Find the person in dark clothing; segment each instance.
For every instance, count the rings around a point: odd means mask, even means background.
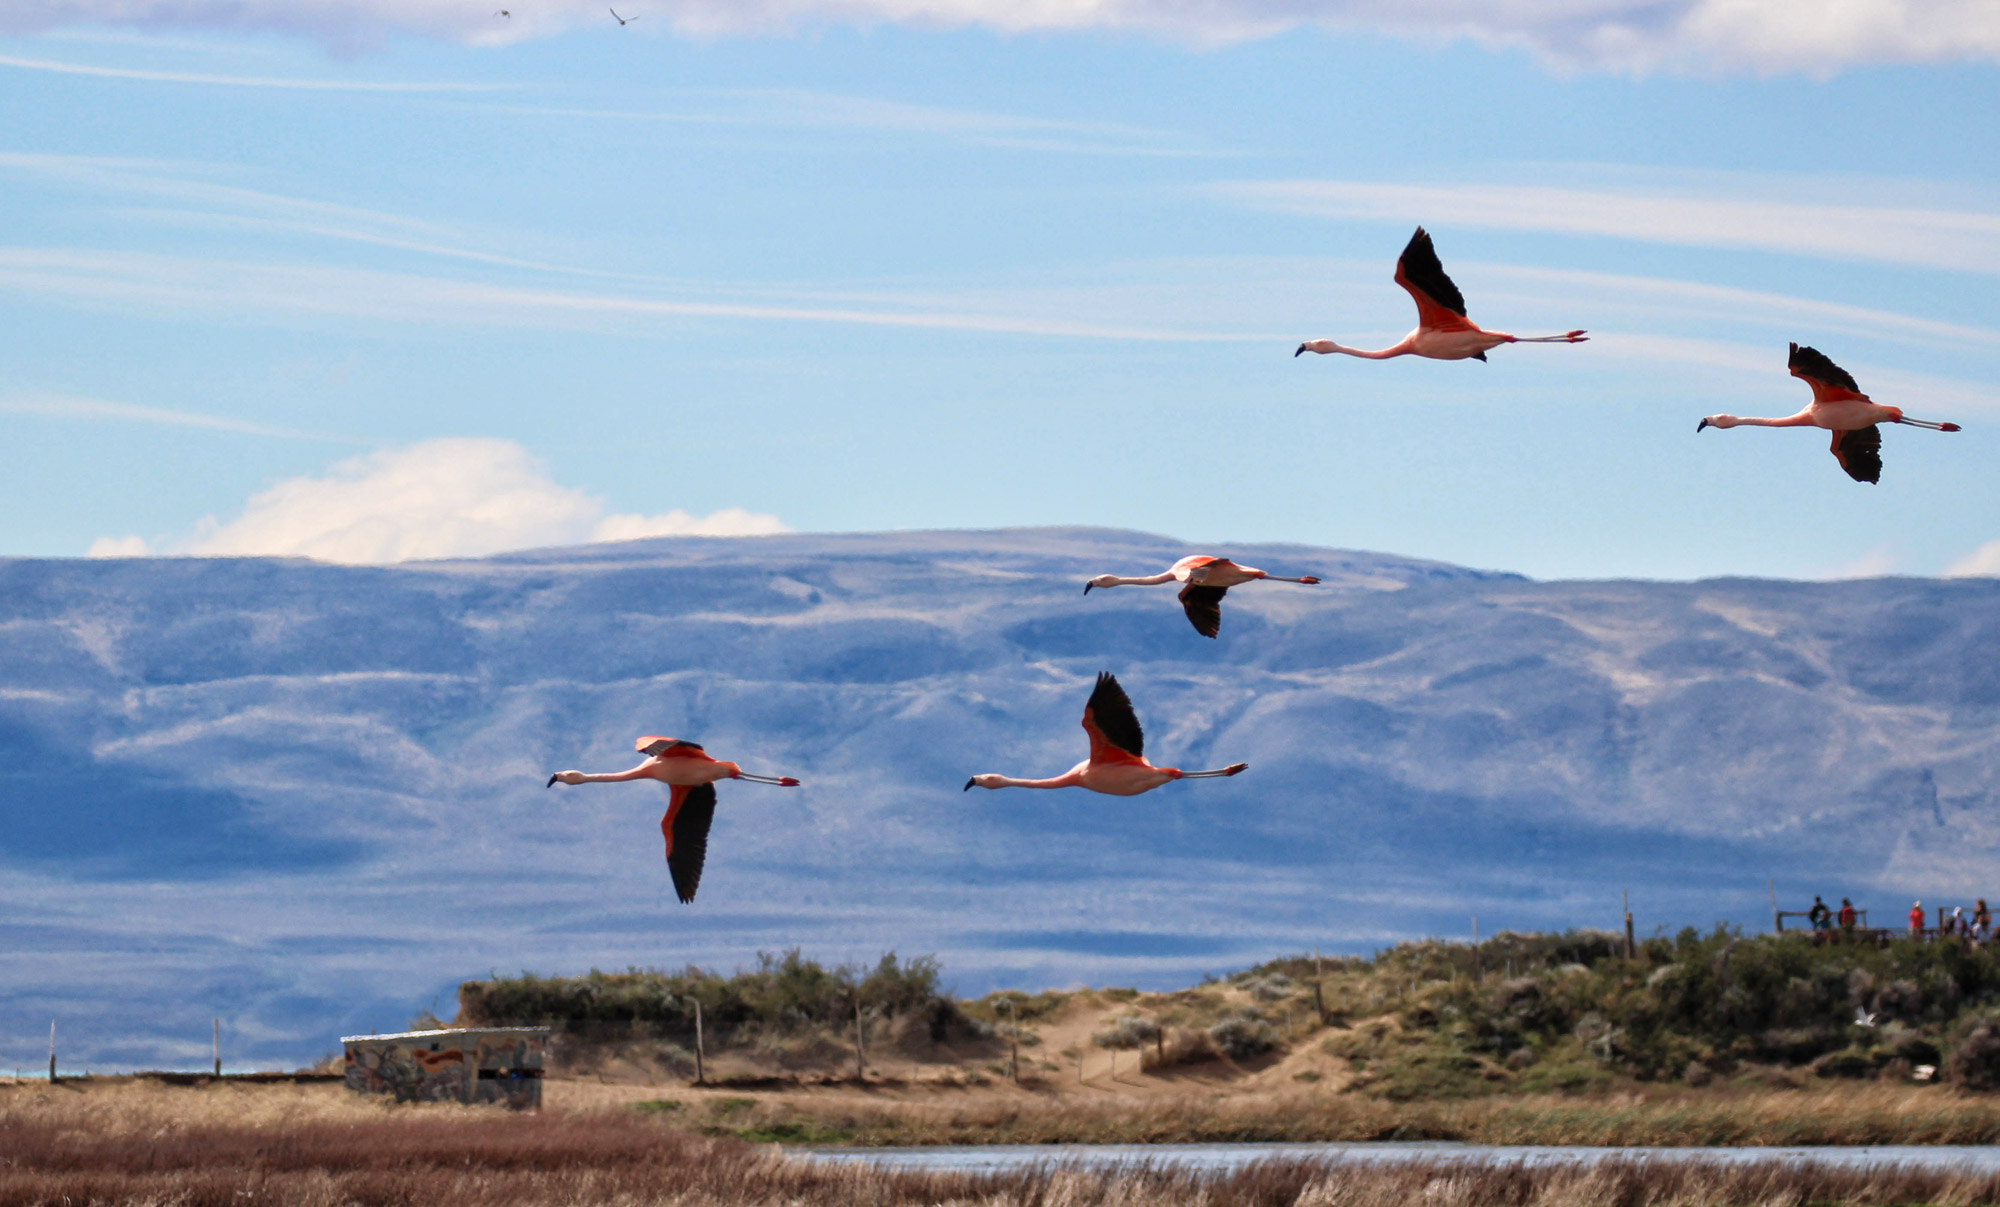
[[[1819,895],[1815,895],[1813,904],[1807,915],[1811,927],[1816,931],[1829,930],[1832,925],[1832,911],[1825,904]]]

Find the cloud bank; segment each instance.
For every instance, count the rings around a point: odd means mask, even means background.
[[[381,564],[413,560],[481,556],[514,549],[667,536],[749,536],[790,531],[777,517],[730,507],[702,517],[678,509],[660,515],[606,514],[600,499],[552,481],[521,445],[493,438],[445,438],[372,453],[336,464],[326,476],[293,478],[251,497],[240,515],[225,523],[206,519],[191,538],[166,542],[160,552],[198,556],[289,556],[352,564]],[[88,549],[88,557],[142,557],[154,551],[152,543],[138,536],[100,538]]]
[[[782,34],[818,25],[907,25],[922,28],[983,28],[1004,33],[1134,31],[1203,45],[1263,38],[1306,27],[1377,33],[1437,42],[1465,39],[1496,48],[1521,48],[1564,68],[1625,71],[1678,69],[1827,74],[1858,64],[2000,61],[2000,6],[1986,0],[1455,0],[973,0],[648,0],[646,32],[664,26],[691,37]],[[218,28],[300,35],[347,47],[373,45],[396,33],[475,43],[516,41],[611,21],[597,0],[548,0],[509,18],[454,0],[293,0],[251,5],[238,0],[16,0],[0,9],[0,34],[19,34],[77,25],[121,25],[151,29]]]

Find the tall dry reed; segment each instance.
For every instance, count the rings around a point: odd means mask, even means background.
[[[1427,1160],[1387,1166],[1275,1159],[1221,1174],[1161,1166],[1104,1170],[1044,1166],[996,1174],[894,1172],[863,1166],[814,1164],[733,1139],[699,1135],[624,1111],[558,1112],[524,1117],[458,1107],[394,1107],[329,1095],[74,1091],[59,1087],[0,1091],[0,1207],[148,1204],[177,1207],[638,1207],[745,1207],[831,1203],[876,1207],[947,1203],[959,1207],[1458,1207],[1501,1203],[1514,1207],[1727,1207],[1734,1204],[1969,1204],[2000,1200],[2000,1177],[1949,1172],[1839,1169],[1769,1163],[1750,1165],[1619,1161],[1593,1167],[1486,1165]]]
[[[1588,1096],[1522,1095],[1451,1101],[1392,1102],[1356,1094],[1300,1094],[1084,1099],[1018,1095],[971,1098],[959,1103],[865,1102],[782,1097],[759,1101],[716,1122],[752,1135],[784,1135],[788,1127],[866,1145],[1021,1143],[1150,1143],[1446,1140],[1496,1144],[1627,1146],[1965,1144],[2000,1143],[2000,1099],[1934,1087],[1849,1085],[1829,1089],[1658,1091]]]

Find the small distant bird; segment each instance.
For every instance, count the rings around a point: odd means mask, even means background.
[[[1121,585],[1157,585],[1176,580],[1185,584],[1178,597],[1188,618],[1198,633],[1209,638],[1217,638],[1221,621],[1220,604],[1229,587],[1261,579],[1316,585],[1322,580],[1312,576],[1292,578],[1271,575],[1262,570],[1240,565],[1226,558],[1196,555],[1182,558],[1161,574],[1143,577],[1122,577],[1106,574],[1088,580],[1083,590],[1086,595],[1094,588],[1109,588]]]
[[[615,12],[615,9],[608,9],[621,26],[627,25],[632,21],[639,19],[638,14],[629,19],[621,17]]]
[[[1788,362],[1789,373],[1810,385],[1813,398],[1807,409],[1783,418],[1739,417],[1723,414],[1709,416],[1698,422],[1697,433],[1711,427],[1759,426],[1772,427],[1814,426],[1831,431],[1831,451],[1844,472],[1858,482],[1878,484],[1881,471],[1879,423],[1888,422],[1945,432],[1956,432],[1962,429],[1955,423],[1910,419],[1899,408],[1877,404],[1859,390],[1855,379],[1816,349],[1792,342]]]
[[[989,773],[968,778],[963,790],[977,786],[989,789],[1012,787],[1053,789],[1077,786],[1108,795],[1135,796],[1177,779],[1235,776],[1248,768],[1245,762],[1214,771],[1184,772],[1176,768],[1154,767],[1143,756],[1143,733],[1128,697],[1111,673],[1100,673],[1081,722],[1090,742],[1089,758],[1062,775],[1041,780],[1020,779]]]
[[[1420,225],[1401,254],[1394,280],[1410,294],[1417,305],[1419,326],[1391,347],[1370,351],[1347,347],[1325,339],[1305,341],[1294,351],[1295,358],[1308,351],[1323,354],[1337,353],[1377,360],[1410,355],[1442,360],[1473,359],[1486,361],[1485,351],[1503,344],[1522,342],[1586,342],[1588,334],[1582,329],[1547,337],[1521,337],[1480,328],[1466,317],[1466,304],[1460,291],[1444,271],[1429,235]]]
[[[726,778],[787,787],[799,787],[799,779],[749,774],[733,762],[719,761],[707,755],[700,744],[669,737],[647,736],[637,739],[636,749],[649,757],[646,762],[625,772],[592,774],[569,770],[553,774],[546,785],[621,782],[650,777],[671,787],[670,805],[661,822],[670,874],[681,903],[693,902],[700,879],[717,799],[713,783]]]
[[[511,11],[503,9],[496,11],[495,15],[503,16],[503,18],[511,18]]]
[[[1854,1023],[1858,1026],[1872,1028],[1877,1025],[1875,1012],[1865,1012],[1857,1008]]]

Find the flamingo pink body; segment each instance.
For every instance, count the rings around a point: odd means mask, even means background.
[[[989,773],[975,775],[966,782],[965,791],[975,786],[990,789],[1010,787],[1046,789],[1080,787],[1106,795],[1135,796],[1179,779],[1229,777],[1248,769],[1245,763],[1211,771],[1185,772],[1177,768],[1154,766],[1143,757],[1143,735],[1127,697],[1113,675],[1101,673],[1081,723],[1090,741],[1090,757],[1061,775],[1044,779],[1024,779]]]
[[[1192,555],[1178,560],[1165,572],[1153,576],[1123,577],[1106,574],[1088,580],[1083,591],[1086,595],[1094,588],[1108,589],[1119,585],[1157,585],[1175,581],[1185,584],[1179,598],[1189,619],[1199,634],[1213,638],[1220,632],[1220,600],[1230,587],[1262,579],[1316,585],[1321,581],[1314,575],[1290,578],[1272,575],[1263,570],[1238,564],[1229,559],[1204,555]]]
[[[1373,351],[1347,347],[1328,339],[1307,340],[1299,345],[1294,357],[1309,351],[1321,354],[1338,354],[1380,360],[1409,355],[1441,360],[1484,359],[1487,350],[1509,343],[1585,343],[1588,333],[1580,329],[1553,336],[1522,337],[1482,328],[1467,318],[1464,297],[1443,270],[1428,232],[1419,226],[1400,257],[1394,280],[1410,294],[1418,310],[1418,327],[1394,345]]]
[[[678,896],[683,903],[693,902],[705,862],[707,842],[716,804],[715,783],[728,778],[797,788],[801,782],[793,777],[774,777],[744,773],[736,763],[712,759],[699,744],[669,737],[647,736],[637,739],[636,748],[648,757],[646,762],[619,773],[585,773],[571,769],[550,775],[547,785],[622,782],[651,778],[670,788],[669,805],[660,822],[667,864]]]
[[[1780,417],[1741,417],[1725,414],[1707,416],[1698,423],[1697,432],[1712,427],[1724,429],[1740,426],[1783,427],[1814,427],[1832,432],[1831,451],[1842,469],[1857,482],[1878,483],[1881,470],[1879,423],[1894,423],[1947,432],[1961,431],[1957,424],[1907,418],[1901,408],[1876,403],[1860,390],[1852,376],[1814,348],[1791,343],[1788,367],[1791,375],[1805,381],[1812,390],[1812,403],[1796,414]]]

